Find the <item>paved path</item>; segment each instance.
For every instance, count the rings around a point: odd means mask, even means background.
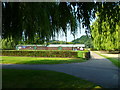
[[[97,53],[102,53],[100,54],[108,57],[109,57],[118,59],[120,55],[120,54],[115,54],[103,53],[100,51],[93,51]]]
[[[46,65],[35,65],[19,64],[5,64],[1,67],[5,68],[9,68],[13,69],[11,68],[20,69],[24,69],[41,70],[50,70],[54,71],[63,72],[68,74],[73,75],[77,77],[83,78],[83,79],[91,81],[106,88],[117,88],[118,86],[118,68],[112,64],[109,60],[92,52],[91,51],[92,59],[87,61],[88,62],[79,63],[63,64]]]

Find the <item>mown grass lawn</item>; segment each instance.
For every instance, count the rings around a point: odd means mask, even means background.
[[[103,55],[100,54],[100,53],[94,52],[100,55],[101,56],[105,57],[106,58],[111,61],[114,65],[120,68],[120,62],[119,58],[114,58]]]
[[[107,57],[105,55],[106,58],[110,60],[113,64],[120,68],[120,60],[119,59]]]
[[[8,56],[2,56],[2,64],[57,64],[70,63],[74,63],[85,62],[86,60],[82,58],[49,58],[45,57],[47,58],[35,57],[22,57]]]
[[[8,69],[3,69],[2,72],[2,83],[3,89],[6,88],[92,88],[99,87],[99,86],[91,82],[78,78],[74,76],[59,72],[44,70],[24,70]]]

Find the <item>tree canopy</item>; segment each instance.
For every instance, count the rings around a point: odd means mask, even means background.
[[[100,34],[102,31],[101,26],[103,21],[108,21],[108,22],[110,25],[110,33],[112,33],[115,31],[116,25],[119,21],[119,8],[120,10],[119,2],[38,2],[13,2],[3,2],[2,5],[2,38],[4,38],[4,39],[12,37],[12,38],[17,44],[22,38],[22,34],[24,31],[24,36],[25,41],[35,42],[35,36],[38,36],[41,43],[45,41],[49,41],[50,39],[55,37],[56,33],[59,34],[60,31],[64,32],[67,37],[67,28],[70,27],[71,32],[74,36],[76,34],[77,28],[81,22],[82,26],[88,30],[90,30],[90,21],[95,18],[96,13],[99,13],[98,16],[100,20],[99,21],[99,25],[98,30]],[[112,19],[112,23],[111,21]]]
[[[120,22],[115,25],[116,27],[113,32],[113,27],[112,29],[108,21],[103,21],[101,25],[101,30],[102,30],[100,33],[99,28],[99,22],[100,18],[98,18],[93,24],[91,27],[91,33],[92,35],[94,48],[98,50],[120,50],[120,44],[119,46],[120,40],[120,39],[118,35],[119,35],[120,26]],[[114,23],[113,22],[112,18],[110,23]]]

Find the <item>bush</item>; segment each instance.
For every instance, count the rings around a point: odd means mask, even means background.
[[[74,51],[61,51],[55,50],[57,51],[53,50],[47,50],[35,51],[31,50],[33,51],[28,50],[24,51],[26,50],[3,50],[2,53],[3,56],[24,56],[39,57],[64,57],[75,58],[79,57],[80,58],[85,58],[89,59],[90,57],[90,52],[88,51],[76,51],[78,52]]]
[[[83,56],[87,59],[88,59],[92,56],[90,56],[90,52],[85,52],[84,55],[86,56]]]
[[[90,52],[88,51],[78,51],[78,57],[83,58],[89,59],[90,57]]]
[[[77,52],[69,51],[46,51],[48,50],[44,51],[24,51],[10,50],[3,50],[2,53],[2,55],[7,56],[27,56],[40,57],[68,57],[73,58],[77,57]]]

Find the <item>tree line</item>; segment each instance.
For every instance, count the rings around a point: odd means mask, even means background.
[[[71,32],[75,38],[75,34],[77,33],[77,28],[81,23],[83,28],[86,28],[86,32],[87,34],[90,30],[90,22],[91,20],[96,18],[96,13],[99,13],[99,18],[98,33],[100,34],[103,32],[102,29],[103,22],[107,22],[109,25],[110,34],[114,33],[116,28],[116,25],[118,25],[119,19],[119,8],[120,10],[119,2],[38,2],[13,2],[2,2],[2,39],[6,39],[9,40],[9,38],[12,38],[13,42],[14,40],[15,45],[20,43],[22,40],[29,44],[30,43],[37,43],[41,44],[45,42],[49,42],[53,37],[54,40],[55,35],[62,31],[63,33],[64,31],[66,38],[67,36],[67,28],[70,28]],[[23,35],[23,31],[24,33],[24,38]],[[94,39],[94,34],[93,37]]]
[[[112,20],[112,18],[110,22],[106,21],[102,21],[101,25],[100,23],[99,25],[100,20],[99,16],[96,21],[95,21],[91,27],[91,33],[93,41],[94,48],[98,50],[120,50],[120,40],[119,36],[120,32],[120,22],[117,23]],[[112,28],[110,24],[108,23],[110,23],[114,24],[115,22],[115,27],[116,28]],[[99,30],[99,27],[101,27],[101,30]],[[110,18],[105,18],[108,19]]]

